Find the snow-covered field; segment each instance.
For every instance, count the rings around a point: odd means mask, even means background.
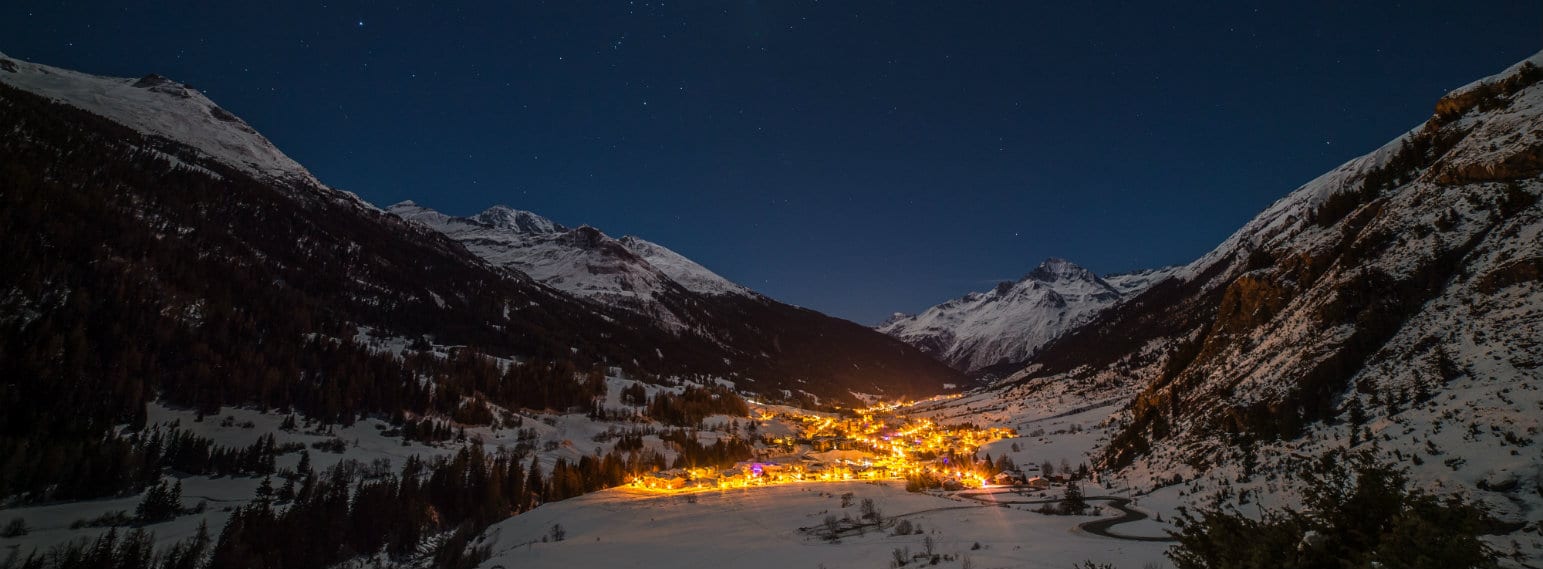
[[[925,540],[930,537],[936,554],[953,558],[939,562],[939,567],[962,567],[966,559],[975,568],[1014,567],[1063,569],[1086,560],[1138,568],[1149,562],[1164,563],[1166,544],[1117,540],[1082,533],[1075,525],[1097,518],[1048,516],[1015,507],[992,506],[970,500],[906,492],[898,482],[885,485],[851,482],[776,486],[681,495],[656,495],[625,489],[613,489],[543,506],[493,526],[484,535],[493,555],[482,568],[668,567],[675,568],[830,568],[888,566],[897,548],[913,555],[926,552]],[[859,503],[871,497],[885,517],[898,516],[919,526],[924,533],[896,537],[892,530],[845,537],[835,544],[801,528],[819,526],[827,515],[859,517]],[[562,542],[551,540],[553,525],[561,525],[566,535]],[[855,495],[850,506],[842,509],[840,496],[848,491]]]
[[[1060,488],[1028,495],[1005,494],[968,497],[908,493],[897,480],[881,484],[853,482],[814,483],[669,495],[619,488],[552,503],[494,525],[482,538],[494,556],[483,567],[887,567],[898,549],[907,556],[925,553],[929,537],[942,566],[1007,567],[1067,567],[1085,560],[1133,567],[1160,560],[1166,544],[1112,539],[1083,533],[1076,526],[1096,516],[1064,517],[1039,514],[1029,504],[992,505],[992,500],[1034,501],[1060,498]],[[279,429],[282,414],[230,408],[196,423],[194,412],[151,405],[150,424],[178,424],[226,446],[246,446],[269,432],[282,442],[312,443],[342,438],[349,448],[341,454],[311,450],[312,464],[321,470],[348,458],[365,463],[385,458],[397,468],[407,455],[431,456],[453,452],[456,445],[403,445],[398,438],[384,435],[387,425],[374,419],[317,433],[304,425],[290,432]],[[0,552],[40,550],[107,531],[100,527],[70,528],[71,524],[120,510],[131,514],[142,497],[130,497],[5,509],[0,519],[24,518],[32,531],[24,537],[0,539]],[[147,526],[162,546],[192,536],[202,521],[216,536],[229,517],[229,509],[252,501],[259,478],[198,476],[182,478],[184,507],[206,502],[206,511]],[[1000,440],[984,448],[995,457],[1005,454],[1025,464],[1066,459],[1075,464],[1094,441],[1091,431],[1066,432],[1068,426],[1086,420],[1078,415],[1045,421],[1046,436]],[[594,447],[608,447],[613,443],[590,440],[599,432],[624,425],[593,421],[581,415],[532,415],[525,425],[537,431],[538,442],[562,442],[536,453],[546,467],[560,455],[572,459]],[[813,530],[828,516],[859,518],[862,499],[871,497],[886,518],[907,520],[923,532],[896,536],[894,526],[829,542]],[[785,419],[766,415],[793,410],[757,404],[752,407],[765,431],[791,434],[797,428]],[[468,429],[470,438],[481,438],[488,448],[516,443],[514,430]],[[1160,535],[1169,527],[1147,520],[1120,526],[1116,531],[1126,535]],[[278,468],[294,468],[298,453],[279,456]],[[715,416],[704,422],[712,426],[750,419]],[[552,527],[559,524],[566,530],[566,540],[552,541]],[[1117,494],[1088,484],[1088,496]],[[611,377],[613,396],[626,381]],[[841,494],[855,494],[845,508]],[[721,433],[702,431],[704,440]],[[1119,515],[1105,507],[1103,517]]]

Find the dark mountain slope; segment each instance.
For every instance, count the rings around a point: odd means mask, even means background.
[[[516,272],[492,266],[442,235],[375,209],[349,194],[313,184],[280,155],[264,152],[271,169],[230,163],[230,148],[270,148],[248,128],[234,128],[241,143],[211,152],[180,142],[220,138],[178,131],[176,141],[142,125],[191,123],[145,114],[178,111],[201,96],[155,92],[160,83],[129,94],[139,105],[127,124],[0,84],[0,209],[0,245],[8,257],[0,278],[0,485],[0,495],[119,470],[128,456],[119,441],[103,437],[110,426],[143,421],[145,402],[153,399],[210,410],[229,404],[292,408],[327,422],[347,422],[362,414],[434,413],[476,419],[482,401],[506,407],[583,407],[591,394],[574,376],[587,368],[618,367],[634,377],[711,375],[739,379],[743,387],[775,399],[796,388],[824,397],[850,397],[848,389],[919,395],[936,392],[958,375],[897,341],[809,311],[764,316],[757,307],[724,304],[723,312],[757,321],[722,338],[672,335],[635,313],[569,297]],[[460,348],[444,359],[425,354],[406,358],[372,351],[359,341],[366,333]],[[504,371],[463,355],[475,352],[528,362]],[[55,497],[114,489],[95,482],[52,491]],[[77,81],[68,71],[33,71],[45,79]],[[245,125],[215,116],[211,129]],[[164,109],[154,103],[158,96],[174,98]],[[141,89],[137,81],[113,89]]]
[[[656,331],[675,339],[675,348],[633,354],[638,364],[648,366],[680,357],[680,350],[716,350],[730,374],[754,391],[772,394],[803,391],[823,397],[848,397],[844,390],[892,396],[936,392],[940,382],[962,384],[960,376],[912,347],[861,326],[814,311],[781,303],[728,281],[665,247],[631,236],[615,239],[590,226],[568,229],[532,213],[497,206],[473,217],[454,217],[408,202],[388,207],[389,212],[443,233],[489,263],[524,273],[569,295],[643,317]]]

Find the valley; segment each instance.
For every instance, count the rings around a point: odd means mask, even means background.
[[[97,75],[0,56],[0,246],[9,261],[0,273],[0,569],[292,569],[589,567],[772,568],[1238,567],[1281,566],[1540,568],[1543,552],[1543,56],[1541,52],[1434,99],[1429,116],[1383,145],[1296,186],[1188,263],[1106,274],[1051,256],[1015,280],[960,279],[957,290],[990,287],[870,326],[770,297],[771,277],[738,283],[660,242],[516,209],[523,189],[439,209],[394,195],[386,207],[327,184],[201,90],[154,73],[136,78]],[[757,227],[760,220],[680,219],[694,204],[656,204],[631,197],[602,205],[677,220],[654,228],[672,236]],[[808,237],[790,230],[730,253],[750,258]],[[784,216],[819,227],[845,224],[784,203]],[[931,278],[902,271],[859,297]],[[1074,234],[1096,240],[1108,222]],[[432,199],[439,187],[408,188]]]
[[[258,489],[304,478],[303,472],[362,471],[366,480],[380,480],[408,460],[451,461],[470,444],[491,454],[525,456],[514,468],[552,472],[598,456],[625,451],[655,456],[677,468],[641,467],[616,487],[542,504],[489,528],[476,543],[492,556],[483,566],[560,566],[602,559],[621,548],[637,548],[641,567],[662,561],[705,567],[744,555],[738,543],[752,541],[769,548],[793,546],[812,562],[925,554],[918,562],[927,564],[935,554],[948,565],[986,567],[998,562],[1056,567],[1084,559],[1091,544],[1098,544],[1098,561],[1148,561],[1160,558],[1167,525],[1141,518],[1172,516],[1171,510],[1128,509],[1129,497],[1106,495],[1127,491],[1072,466],[1092,450],[1075,417],[1031,423],[1035,437],[1020,437],[1009,428],[930,419],[960,396],[941,396],[918,401],[878,403],[859,409],[810,410],[748,401],[747,415],[712,415],[688,431],[692,440],[707,444],[742,438],[750,442],[742,459],[692,466],[666,426],[631,413],[612,421],[576,414],[517,412],[492,427],[470,426],[444,442],[417,442],[403,438],[399,425],[371,419],[343,427],[293,421],[293,415],[230,407],[210,415],[153,405],[147,420],[152,431],[178,427],[223,446],[241,448],[273,435],[280,448],[272,475],[259,477],[176,475],[183,512],[170,519],[148,523],[134,519],[145,495],[7,509],[5,520],[24,519],[30,531],[24,536],[0,537],[0,549],[50,548],[99,537],[105,529],[146,529],[163,548],[195,537],[201,524],[211,532],[230,524],[232,511],[269,504],[280,508],[300,498]],[[1069,484],[1086,493],[1086,510],[1077,515],[1045,514],[1038,509],[1059,507]],[[631,408],[622,395],[639,383],[610,376],[603,405],[619,412]],[[658,541],[646,528],[672,532],[695,528],[677,538]],[[782,567],[788,559],[775,555],[747,566]],[[621,451],[630,433],[646,433],[635,450]],[[1120,522],[1114,527],[1081,528],[1100,520]],[[116,516],[125,521],[97,525],[88,521]],[[647,398],[673,391],[648,386]],[[552,537],[553,526],[562,526],[563,540]]]

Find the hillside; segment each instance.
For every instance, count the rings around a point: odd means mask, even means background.
[[[491,355],[572,361],[579,367],[604,364],[645,376],[708,375],[737,379],[747,391],[769,397],[853,397],[852,392],[928,395],[960,381],[956,374],[906,346],[856,325],[764,300],[657,245],[640,240],[610,241],[610,249],[635,261],[634,246],[693,287],[717,287],[737,298],[691,292],[657,269],[649,269],[659,285],[679,292],[656,314],[624,309],[533,280],[522,268],[546,277],[539,267],[500,265],[469,253],[465,245],[381,211],[350,194],[323,185],[246,124],[189,87],[155,75],[136,80],[100,77],[6,58],[0,76],[19,136],[7,138],[7,163],[14,178],[8,211],[18,217],[6,235],[21,267],[6,314],[48,313],[44,282],[58,282],[57,272],[104,271],[144,272],[144,276],[71,277],[96,298],[108,296],[96,282],[130,283],[110,294],[143,294],[147,319],[174,323],[170,315],[194,312],[213,318],[235,313],[254,336],[285,330],[286,339],[313,334],[349,338],[354,326],[382,335],[468,347]],[[689,320],[696,333],[682,336],[669,326],[669,313]],[[248,396],[227,388],[211,400],[238,401]],[[94,263],[101,260],[147,258],[164,263]],[[233,336],[231,342],[253,344],[257,337]],[[234,347],[220,347],[212,357],[222,358]],[[218,365],[193,358],[183,365]],[[50,211],[49,216],[29,217],[30,211]],[[81,307],[88,318],[100,307]]]
[[[907,345],[847,321],[776,301],[731,282],[670,249],[635,236],[614,238],[591,226],[568,228],[536,214],[499,205],[469,217],[450,216],[408,201],[391,206],[388,212],[444,234],[491,264],[523,274],[577,299],[642,316],[652,331],[669,337],[685,349],[716,350],[725,365],[721,375],[734,378],[741,388],[777,397],[817,396],[851,400],[855,393],[885,396],[932,394],[943,390],[945,384],[964,386],[966,379]],[[636,354],[637,362],[675,359],[681,348]]]
[[[1209,500],[1242,503],[1290,504],[1295,473],[1329,449],[1367,450],[1410,470],[1421,485],[1440,492],[1466,494],[1486,505],[1496,518],[1501,550],[1535,559],[1540,552],[1539,515],[1543,510],[1543,460],[1538,452],[1543,380],[1543,209],[1538,204],[1543,182],[1543,81],[1543,54],[1440,98],[1431,119],[1390,143],[1313,180],[1281,199],[1209,253],[1149,289],[1052,342],[996,390],[953,402],[937,411],[942,416],[986,418],[1034,429],[1080,416],[1082,460],[1110,471],[1159,503],[1178,504]]]

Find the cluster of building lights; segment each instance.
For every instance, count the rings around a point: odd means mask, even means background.
[[[972,459],[980,445],[1015,435],[1008,429],[939,425],[926,418],[908,418],[905,411],[917,402],[878,404],[841,417],[787,410],[779,416],[798,424],[797,436],[773,439],[785,452],[767,455],[756,461],[745,461],[725,470],[696,468],[659,471],[636,477],[630,486],[638,489],[666,492],[748,487],[816,481],[889,480],[925,475],[944,481],[945,487],[968,488],[986,486],[988,481]],[[780,417],[763,411],[758,412],[760,421],[769,421]],[[950,456],[963,458],[950,461]]]

